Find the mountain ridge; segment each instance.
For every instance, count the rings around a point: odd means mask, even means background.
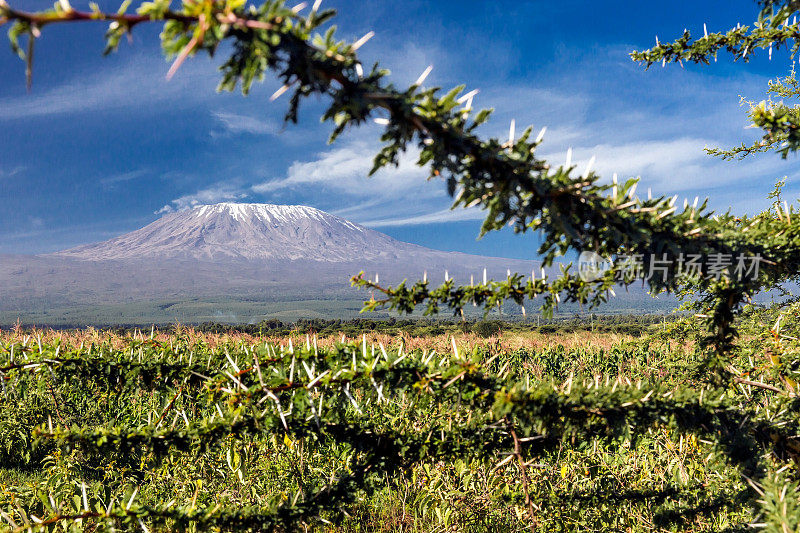
[[[445,272],[459,283],[482,279],[484,268],[493,279],[505,279],[507,271],[526,273],[539,266],[540,262],[488,257],[435,250],[404,242],[312,207],[265,204],[242,204],[226,202],[168,214],[137,230],[100,242],[37,256],[3,256],[0,261],[0,323],[12,323],[17,319],[77,324],[84,318],[95,323],[127,323],[178,320],[191,323],[208,317],[207,310],[215,316],[237,316],[236,322],[263,319],[269,312],[291,311],[303,317],[308,302],[314,302],[314,309],[324,309],[323,316],[353,316],[370,295],[349,285],[350,277],[363,269],[370,277],[378,273],[383,284],[395,284],[405,279],[445,279]],[[159,309],[164,301],[192,302],[195,310],[182,316],[167,315]],[[245,315],[260,306],[265,310],[262,316]]]
[[[139,229],[102,242],[84,245],[47,255],[93,260],[125,259],[153,257],[175,257],[213,260],[226,258],[284,260],[313,260],[329,262],[342,262],[360,259],[367,261],[400,259],[410,254],[434,252],[438,254],[444,253],[394,239],[384,234],[309,206],[226,202],[199,206],[192,209],[168,214]]]

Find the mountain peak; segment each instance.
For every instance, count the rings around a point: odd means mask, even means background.
[[[313,207],[302,205],[292,205],[257,203],[247,203],[221,202],[221,203],[201,205],[195,207],[188,212],[199,218],[208,218],[223,215],[227,215],[238,221],[244,221],[250,219],[257,219],[275,224],[292,223],[305,219],[315,220],[319,222],[338,223],[357,231],[365,231],[364,227]]]
[[[220,214],[227,214],[238,220],[240,218],[256,217],[264,219],[276,219],[306,217],[321,219],[326,216],[333,217],[334,216],[309,206],[301,205],[287,205],[275,204],[222,202],[215,204],[198,205],[188,212],[194,212],[199,216],[212,216]]]
[[[353,289],[349,282],[351,275],[364,270],[369,277],[380,275],[380,282],[395,285],[406,279],[457,279],[462,281],[481,278],[483,273],[502,280],[507,271],[531,272],[533,262],[438,251],[407,243],[309,206],[222,203],[166,214],[145,227],[110,240],[39,257],[10,258],[0,261],[0,317],[39,316],[45,308],[48,318],[72,324],[88,321],[134,323],[175,320],[196,322],[221,320],[221,316],[236,322],[262,319],[270,313],[288,311],[304,316],[339,316],[360,309],[366,294]]]
[[[58,255],[90,260],[129,259],[149,257],[208,259],[236,258],[247,259],[309,260],[343,262],[357,260],[391,259],[401,254],[423,250],[421,247],[397,241],[388,236],[310,206],[223,202],[216,204],[197,206],[192,209],[168,214],[140,229],[101,243],[85,245],[58,253]]]

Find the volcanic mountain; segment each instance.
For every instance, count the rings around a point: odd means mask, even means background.
[[[379,273],[382,284],[396,284],[404,279],[415,280],[427,274],[435,285],[444,280],[445,273],[462,283],[481,279],[485,268],[489,277],[505,279],[506,272],[530,272],[539,263],[439,251],[407,243],[311,207],[261,204],[220,203],[168,214],[140,229],[100,243],[86,245],[43,256],[0,256],[0,324],[8,324],[20,317],[29,322],[57,324],[182,322],[259,320],[269,316],[292,319],[301,316],[354,316],[369,294],[350,287],[349,278],[363,269],[369,277]]]
[[[338,263],[364,260],[365,265],[385,261],[417,261],[432,253],[439,259],[443,257],[442,253],[419,246],[398,241],[386,235],[309,206],[257,204],[220,203],[213,205],[203,205],[190,210],[169,214],[140,229],[101,243],[89,244],[61,252],[54,255],[95,261],[152,258],[176,258],[200,260],[250,260],[283,261],[307,260]]]

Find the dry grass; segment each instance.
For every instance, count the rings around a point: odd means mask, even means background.
[[[331,347],[339,342],[361,342],[365,336],[368,344],[383,344],[386,348],[402,346],[407,350],[425,349],[440,352],[452,350],[453,338],[459,348],[470,350],[476,347],[483,347],[497,350],[512,351],[524,348],[535,351],[562,346],[567,350],[590,346],[596,349],[607,349],[633,339],[630,335],[616,333],[577,331],[573,333],[546,333],[509,331],[487,338],[471,333],[450,333],[433,336],[414,337],[406,333],[380,333],[370,332],[356,337],[340,335],[312,336],[304,334],[259,336],[236,332],[224,333],[210,333],[177,324],[167,329],[135,330],[131,333],[120,334],[116,332],[89,327],[84,329],[58,330],[46,328],[24,329],[18,326],[0,331],[0,342],[7,343],[40,342],[44,344],[59,344],[67,346],[76,346],[93,344],[104,344],[118,349],[127,345],[132,338],[141,340],[152,339],[160,343],[169,344],[179,338],[185,339],[190,346],[202,344],[212,348],[224,345],[251,345],[265,342],[277,345],[315,343],[320,347]]]

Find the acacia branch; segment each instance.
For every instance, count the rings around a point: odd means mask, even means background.
[[[733,379],[735,382],[763,389],[782,394],[786,394],[786,391],[774,386],[765,383],[753,381],[737,377]]]
[[[531,531],[535,532],[538,526],[538,522],[535,517],[534,505],[530,496],[529,483],[529,479],[527,473],[526,463],[523,457],[521,443],[513,426],[509,422],[509,431],[514,443],[514,451],[513,453],[517,460],[519,465],[525,501],[531,522],[530,527]]]
[[[160,19],[155,19],[148,15],[103,12],[99,11],[81,11],[73,9],[48,12],[28,12],[11,8],[5,0],[0,0],[0,12],[2,16],[0,20],[0,25],[13,21],[21,21],[40,28],[50,24],[73,22],[115,22],[131,28],[140,23],[164,20],[172,20],[189,24],[197,21],[199,17],[179,13],[172,11],[167,11],[162,14]]]

